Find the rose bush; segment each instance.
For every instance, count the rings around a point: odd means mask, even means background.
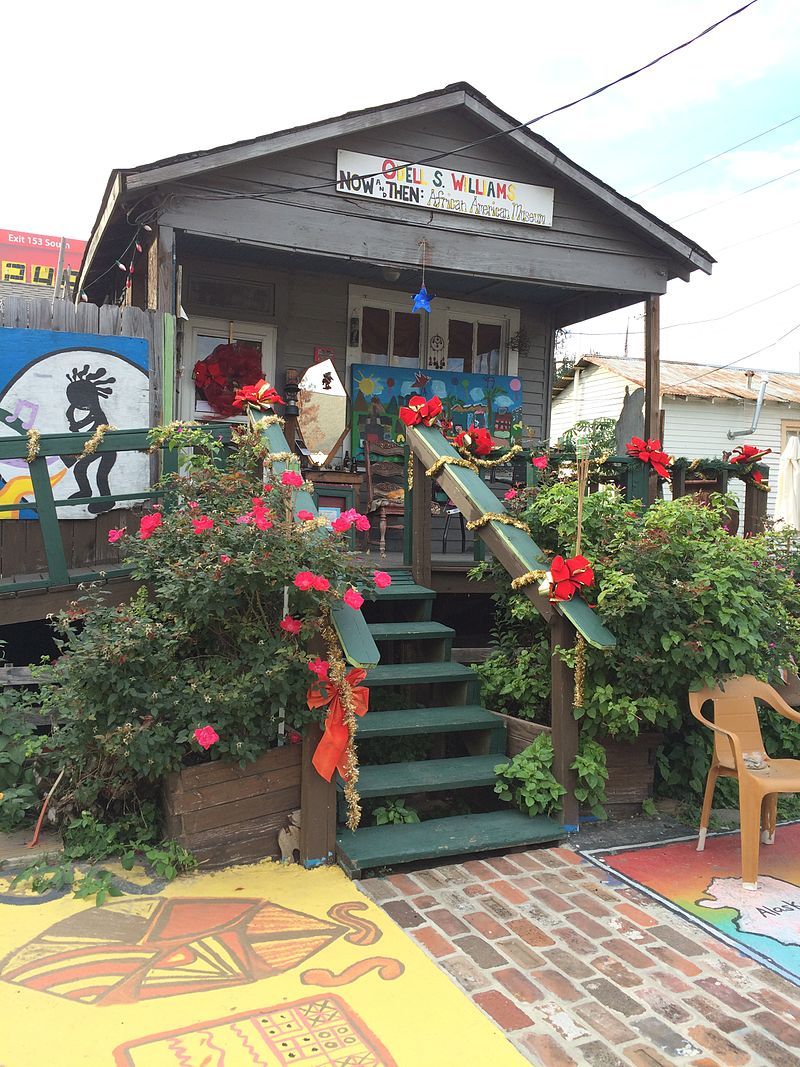
[[[273,478],[258,428],[237,430],[226,470],[219,466],[222,445],[210,432],[184,425],[153,431],[153,439],[170,447],[190,445],[194,451],[181,454],[184,473],[166,478],[163,510],[158,504],[134,527],[114,536],[143,585],[128,603],[110,606],[100,594],[88,593],[55,620],[62,654],[54,665],[55,684],[43,690],[44,714],[52,710],[59,722],[48,752],[49,780],[62,769],[66,775],[53,803],[63,816],[87,810],[106,820],[143,810],[145,802],[157,795],[160,777],[184,764],[211,759],[252,761],[277,743],[281,723],[288,735],[296,735],[311,718],[324,719],[324,710],[309,712],[306,696],[319,662],[318,625],[337,601],[357,609],[371,590],[385,581],[382,571],[373,576],[345,546],[342,534],[324,529],[324,521],[304,511],[297,517],[297,491],[304,485],[302,475],[291,470]]]

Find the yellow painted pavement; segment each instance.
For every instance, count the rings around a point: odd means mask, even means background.
[[[366,898],[337,868],[312,870],[269,863],[185,877],[159,889],[142,878],[144,892],[114,898],[100,908],[70,896],[42,903],[0,904],[0,1067],[255,1067],[358,1065],[381,1067],[518,1067],[526,1062],[482,1013],[379,908]]]

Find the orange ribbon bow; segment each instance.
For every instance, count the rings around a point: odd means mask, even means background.
[[[309,709],[313,710],[330,705],[324,728],[324,732],[312,758],[313,767],[329,782],[337,768],[343,780],[347,781],[345,757],[349,739],[349,730],[344,720],[345,710],[340,690],[329,678],[315,683],[308,689],[307,700]],[[367,676],[364,669],[351,669],[345,677],[351,687],[356,715],[363,716],[368,711],[369,689],[361,684]]]

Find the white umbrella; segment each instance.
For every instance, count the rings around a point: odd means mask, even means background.
[[[791,528],[800,530],[800,437],[791,436],[781,456],[780,461],[775,512],[775,524],[777,528]]]

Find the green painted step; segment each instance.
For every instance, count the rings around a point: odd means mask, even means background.
[[[484,730],[506,730],[502,720],[479,705],[469,704],[463,706],[407,709],[369,713],[358,722],[358,739],[412,735]]]
[[[438,640],[449,639],[451,642],[455,635],[455,630],[440,623],[427,621],[403,621],[399,622],[381,622],[368,624],[368,629],[374,641],[423,640]]]
[[[357,875],[366,869],[443,856],[458,856],[527,845],[536,845],[558,841],[565,835],[558,821],[543,816],[529,817],[515,810],[500,811],[457,816],[411,824],[364,827],[354,832],[343,830],[337,836],[339,862],[350,875]]]
[[[392,584],[385,588],[376,590],[376,602],[395,602],[405,600],[434,600],[436,595],[434,590],[417,584],[412,581],[397,582],[393,580]]]
[[[475,682],[478,677],[472,669],[461,664],[437,661],[380,665],[369,671],[365,684],[369,687],[376,686],[405,685],[448,682],[452,683]]]
[[[495,768],[499,764],[508,762],[507,757],[496,754],[365,766],[360,768],[358,791],[362,797],[399,795],[483,786],[494,785],[497,779]]]

